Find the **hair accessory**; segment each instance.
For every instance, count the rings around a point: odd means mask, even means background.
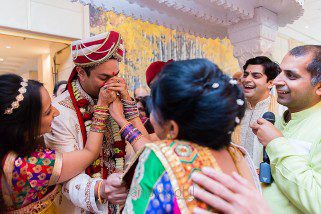
[[[243,106],[244,105],[244,101],[242,99],[238,99],[236,100],[237,104],[238,105]]]
[[[215,89],[219,87],[219,83],[213,83],[212,88],[214,88]]]
[[[239,117],[235,117],[235,121],[238,125],[240,122],[240,121]]]
[[[237,85],[237,81],[238,80],[232,79],[228,82],[233,85]]]
[[[18,91],[19,93],[16,97],[15,99],[16,100],[11,103],[11,107],[7,108],[4,113],[4,114],[8,114],[9,115],[13,113],[13,110],[19,108],[21,100],[22,102],[24,98],[24,95],[23,94],[27,92],[26,88],[28,85],[28,80],[24,79],[23,80],[20,84],[21,86]]]

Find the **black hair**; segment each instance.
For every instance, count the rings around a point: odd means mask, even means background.
[[[20,94],[18,91],[21,86],[21,82],[23,81],[22,77],[14,74],[7,74],[3,75],[0,75],[0,144],[0,162],[2,163],[4,156],[10,151],[14,151],[20,156],[25,156],[29,154],[37,148],[39,144],[37,138],[39,136],[42,105],[40,89],[43,85],[37,81],[33,80],[28,80],[28,85],[26,88],[26,93],[23,94],[24,98],[23,100],[19,102],[19,107],[13,110],[12,114],[4,114],[5,110],[10,107],[12,103],[16,100],[16,96]],[[4,207],[4,202],[2,196],[2,192],[0,192],[0,207]],[[2,173],[2,167],[0,167],[0,173]]]
[[[85,66],[87,67],[78,66],[80,67],[85,71],[87,76],[89,77],[91,73],[91,71],[97,66]]]
[[[311,84],[314,85],[315,85],[321,82],[321,46],[319,45],[302,45],[304,46],[300,46],[296,47],[289,51],[289,54],[296,57],[304,56],[308,54],[312,54],[313,56],[311,63],[309,63],[306,69],[311,75]]]
[[[138,102],[142,102],[141,103],[145,111],[147,117],[149,118],[150,114],[150,112],[148,104],[147,105],[149,98],[150,100],[150,96],[143,96],[145,97],[140,97],[136,98],[136,100],[137,104]]]
[[[273,80],[277,77],[280,72],[281,74],[281,69],[277,63],[272,61],[272,60],[265,56],[257,56],[257,57],[247,60],[243,68],[244,72],[247,69],[248,65],[262,65],[264,68],[264,72],[267,77],[267,81]]]
[[[153,115],[160,124],[173,119],[179,126],[179,130],[178,139],[191,141],[200,145],[210,147],[216,151],[229,145],[231,141],[231,133],[237,125],[236,118],[242,119],[245,111],[245,102],[242,106],[237,104],[237,99],[244,100],[244,96],[240,88],[235,84],[230,84],[231,78],[226,75],[213,63],[205,59],[193,59],[173,62],[165,66],[159,77],[152,86],[152,92],[151,105],[153,109]],[[214,83],[220,85],[216,88],[212,87]]]
[[[53,93],[56,97],[57,96],[57,92],[60,86],[64,84],[67,84],[67,81],[59,81],[55,84],[54,88]]]

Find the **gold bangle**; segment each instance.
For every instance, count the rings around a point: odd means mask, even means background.
[[[103,204],[103,202],[101,198],[101,193],[100,195],[101,191],[101,186],[103,182],[104,181],[100,181],[98,185],[98,200],[100,204]]]
[[[99,114],[95,112],[93,115],[94,119],[95,118],[101,119],[99,118],[103,119],[107,119],[109,115],[108,113],[104,114]]]
[[[108,107],[102,106],[96,106],[98,105],[94,106],[95,111],[96,110],[100,110],[107,111],[110,109]]]
[[[93,125],[99,126],[102,127],[106,127],[106,124],[102,122],[97,121],[93,121],[92,124]]]

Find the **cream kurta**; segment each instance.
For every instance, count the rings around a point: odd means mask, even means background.
[[[60,152],[69,152],[82,149],[84,148],[83,140],[77,116],[68,91],[66,91],[62,94],[54,99],[52,104],[61,114],[55,118],[52,124],[52,134],[45,134],[45,140],[48,147]],[[84,172],[65,183],[62,188],[63,198],[60,204],[60,209],[61,213],[84,213],[85,211],[89,211],[93,213],[108,213],[107,203],[102,205],[95,199],[94,188],[97,181],[101,180],[101,178],[92,178]],[[127,143],[126,150],[126,164],[132,155],[133,156],[134,152],[131,146]],[[90,101],[91,105],[94,105],[93,100],[83,90],[78,88],[79,91],[84,97]],[[108,159],[103,161],[109,161]]]
[[[278,116],[280,111],[282,113],[280,109],[281,108],[279,104],[278,105],[274,96],[270,95],[269,97],[257,103],[255,107],[252,107],[248,101],[247,103],[247,107],[243,118],[240,125],[233,134],[232,138],[234,143],[238,144],[244,147],[253,161],[255,168],[258,169],[261,162],[262,162],[263,148],[258,139],[255,135],[249,125],[255,122],[262,117],[265,112],[271,111]]]

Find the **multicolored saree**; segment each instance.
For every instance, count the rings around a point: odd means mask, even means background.
[[[195,171],[200,171],[203,166],[209,166],[221,171],[221,170],[209,148],[200,146],[193,143],[182,141],[170,141],[166,140],[151,144],[147,144],[144,150],[138,153],[123,178],[127,183],[131,183],[130,189],[124,209],[124,213],[190,213],[197,206],[210,211],[216,211],[202,202],[193,197],[189,190],[193,191],[193,183],[190,178],[191,174]],[[234,151],[241,154],[241,152],[238,148],[231,145]],[[255,171],[253,167],[253,174],[255,176]]]
[[[7,206],[7,212],[12,214],[17,213],[45,213],[49,214],[58,212],[54,202],[60,193],[60,186],[56,184],[60,176],[62,165],[62,155],[52,150],[46,149],[42,150],[37,150],[30,155],[25,157],[20,157],[12,151],[8,153],[4,162],[3,169],[4,174],[1,177],[1,186],[4,200]]]

